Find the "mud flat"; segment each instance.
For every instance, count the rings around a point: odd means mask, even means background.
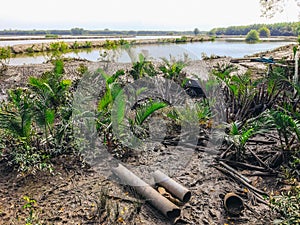
[[[100,165],[91,168],[87,165],[83,165],[77,157],[62,156],[53,160],[53,174],[40,172],[32,176],[23,177],[10,170],[0,160],[0,213],[1,219],[0,224],[24,224],[30,215],[30,211],[22,207],[27,203],[25,199],[30,198],[36,202],[32,208],[35,220],[42,224],[113,224],[106,221],[109,213],[114,216],[117,223],[122,224],[168,225],[170,221],[134,193],[105,176],[101,172]],[[134,168],[141,166],[146,168],[152,165],[159,165],[168,158],[183,157],[182,151],[187,153],[183,155],[190,154],[188,162],[185,167],[173,173],[172,178],[190,190],[192,194],[190,201],[180,206],[182,213],[176,224],[235,224],[239,225],[266,224],[271,224],[275,216],[272,210],[265,204],[256,201],[251,191],[230,177],[225,175],[215,168],[216,160],[220,153],[217,148],[202,147],[191,151],[183,148],[180,154],[176,152],[174,146],[168,146],[158,143],[152,148],[146,149],[139,154],[129,158],[126,163]],[[53,67],[51,63],[20,66],[8,66],[7,71],[0,76],[0,87],[2,91],[15,87],[24,87],[29,76],[38,76]],[[69,78],[75,78],[79,76],[77,67],[84,64],[90,68],[105,67],[108,73],[112,73],[119,69],[129,69],[132,64],[113,63],[107,64],[102,62],[94,63],[83,61],[70,61],[65,64],[65,72]],[[239,216],[230,216],[224,207],[224,195],[231,192],[237,193],[243,200],[246,207]],[[229,62],[231,58],[221,58],[209,60],[192,62],[186,71],[196,71],[204,66],[207,71],[211,70],[216,63]],[[263,179],[259,176],[249,176],[252,183],[258,188],[270,192],[277,188],[274,184],[276,177],[272,177]],[[260,151],[267,151],[271,146],[260,145]],[[143,173],[138,173],[139,177],[143,177]]]

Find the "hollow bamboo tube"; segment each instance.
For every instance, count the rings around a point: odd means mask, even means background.
[[[172,179],[170,177],[158,170],[153,173],[153,175],[154,179],[156,184],[157,184],[163,187],[169,192],[183,202],[187,202],[190,200],[191,196],[191,192],[186,188]]]
[[[172,221],[174,221],[179,217],[181,212],[180,208],[161,195],[153,188],[148,184],[142,180],[129,170],[125,167],[119,163],[118,167],[113,168],[112,171],[115,175],[119,177],[125,185],[127,185],[132,186],[135,190],[136,191],[145,198],[147,202],[148,202],[161,212],[168,218]]]

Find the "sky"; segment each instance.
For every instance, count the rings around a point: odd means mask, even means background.
[[[207,31],[216,27],[223,27],[239,25],[246,25],[258,23],[294,22],[299,20],[299,13],[300,9],[293,0],[290,0],[285,11],[271,19],[262,18],[260,9],[259,0],[156,0],[92,0],[77,1],[65,0],[2,0],[0,5],[1,9],[0,18],[0,30],[7,29],[70,29],[76,27],[93,30],[100,30],[104,29],[117,30],[176,30],[180,31],[193,30],[197,28],[202,31]]]

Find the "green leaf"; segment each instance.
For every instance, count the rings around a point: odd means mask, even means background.
[[[253,134],[254,133],[254,129],[252,128],[249,129],[242,133],[241,138],[241,145],[244,146],[248,140]]]
[[[110,88],[112,100],[116,100],[115,99],[120,93],[122,89],[121,85],[118,83],[113,83],[112,85],[111,83],[111,88]]]
[[[237,124],[234,122],[233,122],[231,127],[230,134],[233,135],[239,135],[239,132]]]
[[[64,64],[62,60],[56,60],[54,63],[55,66],[54,71],[55,73],[60,75],[64,73]],[[66,50],[64,49],[63,49],[61,50]]]
[[[61,83],[62,84],[65,86],[70,86],[72,83],[72,81],[68,79],[64,80],[62,80]]]
[[[108,106],[113,100],[110,88],[108,87],[107,86],[107,90],[104,95],[100,100],[98,104],[98,110],[101,111],[107,109]]]
[[[106,80],[107,84],[111,84],[116,81],[118,77],[125,74],[124,70],[118,70],[116,73],[109,77],[108,76]]]
[[[140,107],[137,111],[135,120],[138,125],[140,125],[151,115],[156,111],[168,105],[164,102],[156,102],[158,101],[152,102],[153,101],[146,103],[146,105]]]
[[[52,125],[54,123],[55,117],[55,111],[50,109],[47,109],[45,113],[45,120],[47,124]]]
[[[118,124],[121,124],[124,119],[125,113],[125,103],[124,94],[122,90],[116,99],[115,103],[113,104],[116,104],[117,108],[117,114],[116,112],[117,120]]]
[[[141,53],[139,55],[139,61],[140,63],[144,63],[145,59],[144,55]]]
[[[141,87],[143,88],[139,88],[136,92],[136,96],[140,96],[141,94],[147,90],[149,89],[146,87]]]

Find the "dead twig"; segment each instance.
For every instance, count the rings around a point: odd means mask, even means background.
[[[220,161],[226,162],[228,164],[232,166],[235,166],[240,167],[246,169],[259,171],[264,172],[266,172],[266,169],[263,167],[253,165],[246,163],[233,161],[224,159],[220,159]]]
[[[263,166],[269,171],[275,174],[277,174],[277,172],[273,169],[271,168],[257,156],[250,148],[247,148],[247,150],[249,150],[252,155],[257,159],[259,163]]]
[[[117,201],[121,201],[131,203],[136,203],[143,204],[146,202],[138,199],[132,198],[128,198],[130,197],[125,198],[118,196],[111,195],[107,194],[106,197]]]
[[[233,173],[237,176],[239,177],[248,183],[251,183],[252,181],[243,175],[239,173],[236,170],[225,163],[221,161],[218,163]]]
[[[226,155],[229,151],[233,145],[232,143],[220,156],[220,159],[224,159]]]
[[[263,140],[249,139],[248,142],[258,144],[263,144],[270,145],[278,143],[277,142],[273,140],[269,141],[265,140]]]
[[[267,193],[255,187],[248,183],[244,180],[238,176],[226,169],[221,167],[215,166],[214,167],[225,174],[229,175],[233,178],[241,183],[249,189],[253,191],[253,192],[256,196],[258,198],[263,201],[264,201],[265,204],[269,204],[267,203],[266,203],[261,195],[268,196],[270,196]]]

